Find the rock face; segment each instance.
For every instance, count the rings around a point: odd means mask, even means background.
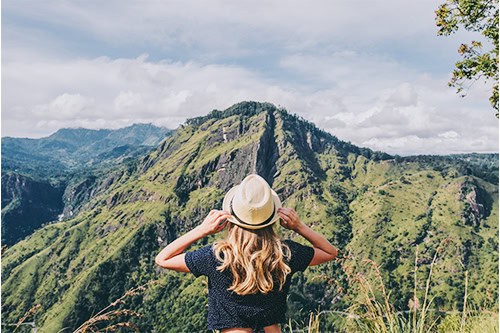
[[[33,230],[38,228],[44,223],[57,219],[64,206],[62,199],[62,195],[64,191],[64,187],[53,185],[46,181],[37,181],[25,176],[13,173],[2,175],[2,244],[9,246],[30,234]]]
[[[268,103],[242,102],[223,111],[215,110],[205,116],[190,119],[149,153],[124,168],[114,170],[103,177],[76,182],[65,194],[74,201],[87,201],[67,220],[48,225],[7,250],[2,259],[2,313],[5,322],[15,322],[36,303],[43,303],[43,310],[35,317],[40,332],[56,332],[65,327],[75,328],[92,315],[122,295],[130,288],[149,281],[159,281],[156,286],[133,298],[129,307],[144,315],[137,321],[143,332],[203,332],[206,328],[206,280],[189,275],[166,271],[155,266],[154,258],[164,245],[199,224],[211,209],[220,209],[226,192],[250,173],[258,173],[268,181],[286,206],[295,208],[304,222],[321,232],[344,252],[378,261],[382,265],[396,305],[408,304],[413,282],[404,279],[414,263],[413,246],[418,243],[423,253],[431,252],[445,234],[457,236],[458,241],[466,246],[468,268],[479,273],[470,284],[478,291],[470,297],[479,297],[482,288],[495,295],[495,281],[484,282],[479,277],[492,271],[496,250],[498,186],[475,177],[465,175],[451,163],[439,164],[439,171],[434,170],[427,157],[425,163],[414,157],[409,161],[344,142],[304,120]],[[290,317],[298,321],[307,321],[309,312],[321,305],[322,309],[344,309],[350,300],[343,291],[349,287],[327,284],[329,279],[344,281],[340,267],[332,262],[327,265],[313,267],[294,277],[289,303]],[[477,195],[468,199],[486,207],[478,225],[457,224],[466,204],[460,197],[462,183],[468,177],[476,181]],[[451,305],[463,295],[448,292],[460,277],[455,272],[436,272],[447,281],[436,299],[442,305]],[[202,239],[190,249],[213,242],[219,235]],[[449,260],[449,267],[458,271],[458,261]],[[286,230],[279,230],[283,237],[297,237]],[[470,231],[477,227],[479,231],[473,235]]]

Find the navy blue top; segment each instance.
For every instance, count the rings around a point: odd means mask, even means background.
[[[282,241],[291,248],[291,257],[288,263],[292,271],[287,277],[283,289],[279,291],[279,283],[275,283],[274,289],[267,294],[259,293],[247,295],[240,295],[226,289],[232,284],[232,273],[228,268],[222,272],[215,270],[221,264],[216,258],[211,244],[185,254],[185,262],[192,274],[197,277],[203,275],[208,276],[208,330],[239,327],[258,329],[277,323],[286,323],[286,313],[287,309],[286,298],[290,287],[291,277],[295,272],[304,271],[308,266],[314,255],[314,249],[309,246],[303,245],[291,240]]]

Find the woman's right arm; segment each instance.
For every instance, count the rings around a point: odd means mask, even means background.
[[[293,230],[307,239],[312,244],[315,252],[314,256],[309,265],[309,266],[318,265],[336,258],[338,254],[338,249],[333,246],[324,236],[314,231],[304,223],[300,219],[294,209],[282,207],[278,209],[278,213],[281,219],[280,222],[283,227]]]

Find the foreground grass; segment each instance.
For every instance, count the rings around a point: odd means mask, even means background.
[[[381,274],[379,266],[373,261],[366,259],[360,261],[353,259],[345,260],[343,267],[348,276],[350,284],[356,296],[355,301],[345,312],[337,311],[322,311],[315,313],[310,313],[310,318],[308,326],[302,329],[293,329],[291,323],[288,328],[289,332],[301,332],[314,333],[325,332],[321,327],[321,318],[328,314],[342,317],[341,323],[335,332],[354,333],[360,332],[375,333],[493,333],[499,332],[499,318],[498,309],[484,309],[468,303],[468,271],[465,271],[465,287],[462,311],[437,311],[431,307],[433,298],[429,296],[433,270],[439,255],[444,252],[442,248],[449,243],[450,239],[444,239],[439,245],[429,266],[429,272],[426,280],[424,293],[421,297],[417,296],[418,245],[416,249],[414,276],[414,289],[413,296],[410,302],[410,311],[397,311],[389,300],[390,293],[386,289]],[[367,265],[369,270],[363,270]]]
[[[439,325],[427,325],[423,327],[423,332],[444,333],[494,333],[499,332],[498,324],[499,320],[498,312],[478,310],[467,312],[465,318],[461,312],[446,312]],[[334,332],[353,333],[365,332],[370,333],[388,332],[409,333],[421,332],[417,326],[413,326],[411,317],[404,313],[392,313],[392,321],[388,321],[387,317],[373,318],[373,322],[369,322],[359,317],[345,318],[345,326],[340,328]],[[300,329],[294,328],[290,323],[284,333],[288,332],[293,333],[323,333],[327,331],[321,329],[321,318],[325,313],[311,313],[308,327]]]

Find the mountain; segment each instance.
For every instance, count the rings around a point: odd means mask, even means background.
[[[498,270],[498,185],[488,179],[498,179],[498,167],[487,172],[478,164],[471,164],[460,158],[433,156],[400,157],[355,146],[319,129],[313,124],[269,103],[243,102],[222,111],[214,110],[206,116],[189,119],[148,154],[127,165],[119,165],[110,178],[96,187],[96,191],[77,215],[67,220],[47,225],[5,251],[2,257],[2,313],[4,323],[15,322],[35,304],[43,305],[34,317],[40,333],[57,332],[65,327],[74,328],[132,288],[150,281],[157,282],[140,294],[133,296],[126,307],[143,315],[133,321],[145,332],[201,332],[206,330],[206,279],[164,270],[155,265],[154,258],[165,245],[200,223],[211,209],[220,209],[225,192],[250,173],[258,173],[268,181],[286,206],[295,208],[305,223],[319,231],[341,249],[342,257],[352,256],[373,259],[381,264],[383,277],[391,291],[391,299],[398,308],[405,309],[412,294],[413,281],[414,247],[419,246],[420,264],[424,265],[443,238],[452,238],[455,245],[446,249],[451,253],[454,248],[461,263],[452,256],[443,260],[445,268],[433,272],[440,285],[433,286],[435,307],[449,309],[463,299],[463,264],[469,271],[469,299],[477,304],[497,299]],[[344,273],[337,261],[307,269],[294,276],[288,301],[291,319],[300,323],[308,320],[310,310],[344,310],[353,299]],[[187,250],[191,250],[214,241],[217,235],[202,239]],[[282,235],[305,244],[304,239],[282,229]],[[323,324],[326,331],[333,331],[334,319]],[[498,165],[498,155],[484,157]]]
[[[105,180],[116,166],[132,163],[137,157],[147,153],[167,136],[171,134],[170,130],[150,124],[135,124],[116,130],[103,129],[97,130],[78,128],[69,128],[61,129],[47,137],[38,139],[3,137],[2,143],[2,244],[11,245],[30,234],[44,223],[69,217],[76,213],[90,196],[89,192],[95,187],[94,183]]]
[[[119,164],[124,158],[137,156],[146,152],[165,138],[171,131],[163,127],[158,127],[151,124],[134,124],[130,126],[118,129],[101,129],[97,130],[81,128],[62,128],[49,136],[37,139],[27,138],[2,137],[2,172],[13,171],[27,175],[42,177],[52,176],[62,174],[70,170],[77,170],[104,163],[109,164]]]

